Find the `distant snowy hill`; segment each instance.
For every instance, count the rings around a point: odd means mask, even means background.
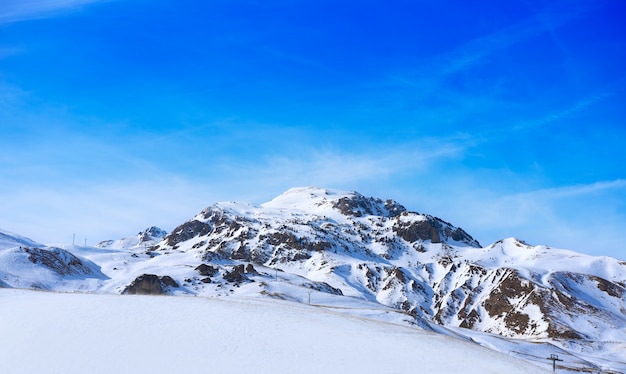
[[[27,238],[5,232],[0,232],[0,287],[27,288],[64,291],[88,290],[92,289],[108,278],[100,271],[100,267],[88,259],[75,255],[69,251],[59,248],[43,246]]]
[[[565,250],[527,244],[515,238],[508,238],[484,247],[462,229],[434,216],[408,211],[397,202],[364,196],[353,192],[307,187],[291,189],[263,205],[229,202],[213,204],[168,233],[154,227],[131,237],[103,242],[96,247],[71,246],[52,249],[33,243],[8,247],[22,239],[8,238],[6,247],[0,246],[0,272],[5,287],[33,287],[66,291],[71,286],[77,290],[104,293],[191,295],[281,299],[322,306],[353,315],[435,331],[444,335],[470,340],[483,346],[545,366],[549,355],[556,352],[565,360],[561,365],[572,370],[609,370],[626,372],[626,263],[612,258],[588,256]],[[26,281],[31,270],[17,267],[11,257],[19,250],[52,252],[65,259],[68,252],[77,259],[68,261],[68,274],[15,284],[21,273]]]
[[[146,248],[155,244],[162,240],[167,234],[167,232],[157,227],[153,226],[141,232],[136,235],[116,240],[108,240],[99,243],[95,246],[99,248],[118,249],[128,249],[141,247]]]

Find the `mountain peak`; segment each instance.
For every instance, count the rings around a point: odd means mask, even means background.
[[[324,205],[328,201],[333,201],[339,198],[356,194],[356,192],[350,192],[338,190],[315,187],[295,187],[287,190],[266,203],[261,205],[266,208],[291,209],[298,209],[307,210],[312,207]]]
[[[296,187],[288,190],[270,201],[261,205],[265,208],[284,209],[294,209],[306,211],[316,211],[331,208],[338,211],[346,216],[353,216],[358,217],[370,215],[389,217],[395,217],[406,211],[404,207],[391,199],[383,200],[379,198],[367,197],[355,191],[346,191],[314,187]]]

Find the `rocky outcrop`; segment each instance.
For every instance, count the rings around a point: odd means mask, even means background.
[[[411,221],[407,222],[399,221],[393,227],[393,231],[400,237],[406,241],[412,243],[420,240],[424,241],[428,240],[434,243],[440,243],[441,240],[439,232],[431,220],[424,220],[422,221]]]
[[[373,215],[387,217],[395,217],[407,210],[401,205],[394,201],[389,199],[384,202],[381,199],[372,197],[368,198],[355,192],[354,195],[338,198],[332,206],[346,216],[360,217],[368,215]]]
[[[23,251],[28,254],[28,259],[34,264],[40,265],[48,269],[61,276],[78,276],[82,277],[92,275],[100,277],[101,273],[95,271],[93,267],[88,266],[80,259],[68,251],[58,248],[51,248],[47,249],[39,248],[32,248],[24,247]]]
[[[202,263],[194,269],[199,272],[200,275],[205,276],[211,277],[218,273],[218,268],[213,266]]]
[[[139,244],[151,242],[162,239],[163,238],[167,235],[167,232],[155,226],[153,226],[139,233]]]
[[[211,231],[212,227],[206,223],[197,220],[193,220],[185,223],[175,228],[171,234],[166,237],[167,243],[170,246],[175,247],[177,244],[198,236],[202,236],[206,235]]]
[[[245,274],[250,272],[255,273],[254,267],[248,267],[247,271],[243,264],[234,266],[230,271],[224,272],[223,279],[230,283],[239,284],[253,281]]]
[[[168,289],[173,288],[178,288],[179,286],[175,280],[169,276],[159,276],[152,274],[144,274],[139,276],[129,285],[122,291],[122,294],[139,295],[162,295],[167,293]]]

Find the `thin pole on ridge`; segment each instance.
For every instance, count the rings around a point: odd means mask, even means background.
[[[563,360],[558,358],[558,355],[554,354],[551,354],[549,358],[546,359],[554,361],[553,362],[553,372],[556,372],[556,362],[559,361],[563,361]]]

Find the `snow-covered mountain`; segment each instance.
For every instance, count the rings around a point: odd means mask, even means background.
[[[331,307],[350,313],[367,310],[366,317],[397,323],[413,325],[452,336],[461,336],[500,351],[545,364],[545,354],[555,351],[569,360],[565,367],[590,370],[608,369],[626,371],[626,264],[613,258],[588,256],[565,250],[527,244],[515,238],[508,238],[484,247],[462,229],[431,215],[410,212],[397,202],[362,196],[358,193],[308,187],[291,189],[263,205],[227,202],[211,205],[167,234],[159,229],[151,228],[133,237],[100,243],[97,247],[73,247],[50,249],[33,243],[9,247],[21,239],[1,239],[0,244],[0,275],[5,287],[36,287],[54,290],[76,289],[107,293],[219,296],[233,295],[280,299]],[[16,284],[5,280],[28,271],[1,257],[20,250],[35,250],[72,256],[66,276]]]

